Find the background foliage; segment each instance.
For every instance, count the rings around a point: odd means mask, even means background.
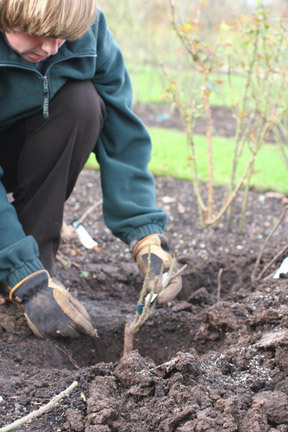
[[[105,13],[110,28],[124,55],[133,85],[135,102],[158,104],[164,102],[163,97],[167,89],[167,80],[163,72],[163,67],[181,83],[191,80],[191,70],[195,76],[189,85],[192,90],[197,87],[195,71],[192,64],[188,65],[183,47],[172,26],[168,0],[127,0],[121,3],[114,0],[98,0],[99,5]],[[247,31],[249,31],[249,17],[260,2],[269,5],[269,18],[280,17],[286,22],[287,0],[279,0],[259,2],[251,0],[178,0],[174,0],[178,18],[184,23],[187,19],[195,17],[199,3],[206,3],[202,11],[199,36],[209,45],[214,43],[216,33],[225,30],[225,25],[235,25],[240,18],[243,24],[247,18]],[[184,133],[152,128],[150,132],[152,136],[154,147],[151,169],[155,175],[172,175],[183,178],[191,178],[191,168],[187,162],[187,150]],[[255,169],[258,175],[252,175],[251,184],[261,190],[276,190],[288,193],[288,183],[285,179],[287,172],[287,165],[282,164],[283,156],[277,146],[265,145],[261,150]],[[231,78],[233,86],[233,97],[231,93],[231,84],[220,75],[224,72],[218,68],[211,76],[210,84],[217,83],[209,96],[211,106],[222,106],[233,110],[234,101],[241,97],[245,84],[245,77],[240,73],[234,74]],[[233,140],[214,136],[215,154],[215,185],[225,185],[229,180],[229,173],[223,169],[222,163],[232,151]],[[207,167],[205,167],[205,148],[201,143],[204,139],[200,137],[197,145],[199,149],[199,181],[207,181]],[[239,33],[228,31],[233,52],[233,44],[239,37]],[[243,61],[249,64],[252,48],[250,43]],[[167,113],[172,105],[167,101]],[[178,150],[175,155],[175,146]],[[225,167],[230,165],[225,162]]]

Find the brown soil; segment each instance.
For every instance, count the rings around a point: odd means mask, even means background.
[[[143,119],[146,125],[152,127],[162,127],[184,131],[183,121],[182,121],[177,108],[171,110],[170,105],[166,103],[153,104],[155,105],[138,103],[136,104],[134,109],[138,116]],[[215,106],[211,106],[211,112],[212,128],[214,136],[220,136],[231,137],[235,136],[236,128],[237,124],[236,119],[231,109],[225,107]],[[206,134],[206,120],[204,117],[198,119],[194,128],[194,132],[197,134]],[[275,143],[275,138],[271,132],[266,137],[265,141],[268,143]],[[283,137],[284,143],[285,141],[285,137]]]
[[[191,183],[170,178],[156,178],[158,205],[169,210],[169,220],[166,233],[170,239],[172,248],[178,250],[179,264],[189,264],[183,275],[183,290],[176,300],[164,308],[158,308],[135,336],[134,351],[129,357],[122,359],[124,324],[133,318],[142,283],[127,246],[112,236],[105,226],[99,208],[87,217],[84,224],[99,244],[99,252],[86,251],[76,240],[61,245],[55,274],[87,308],[100,337],[94,341],[89,339],[48,341],[34,338],[26,324],[21,307],[7,302],[0,306],[0,428],[38,408],[77,380],[78,386],[50,412],[19,428],[20,431],[136,432],[165,431],[190,432],[210,431],[245,432],[288,431],[288,303],[286,279],[265,279],[252,283],[251,274],[264,239],[278,220],[283,209],[282,196],[250,192],[243,236],[237,233],[241,201],[241,193],[235,205],[232,232],[227,232],[225,219],[215,227],[203,230],[198,222],[196,202]],[[68,224],[81,216],[88,207],[101,198],[99,173],[86,171],[81,174],[76,188],[66,206],[65,219]],[[259,268],[259,272],[287,242],[288,228],[287,218],[273,236],[265,250]],[[225,192],[219,188],[215,192],[215,203],[223,199]],[[280,257],[264,276],[275,270],[284,257]]]
[[[183,123],[177,109],[171,110],[170,108],[170,104],[165,103],[153,104],[155,105],[137,103],[135,106],[134,110],[140,118],[142,118],[147,126],[156,127],[165,127],[180,130],[184,130]],[[224,107],[211,107],[211,111],[213,132],[216,135],[231,137],[235,135],[236,127],[236,121],[231,110]],[[204,118],[200,118],[197,123],[194,130],[196,134],[205,134],[206,128],[206,123]]]

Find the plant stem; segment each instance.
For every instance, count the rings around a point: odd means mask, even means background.
[[[237,126],[233,156],[232,164],[232,168],[230,182],[228,189],[228,196],[230,196],[235,186],[236,171],[238,164],[242,151],[241,146],[240,148],[243,126],[243,120],[245,116],[245,112],[248,96],[248,91],[250,87],[251,83],[252,75],[254,67],[256,60],[258,50],[259,34],[259,29],[257,29],[255,36],[253,54],[249,66],[245,85],[240,107],[237,116]],[[231,205],[227,208],[228,212],[227,211],[228,230],[232,229],[231,228],[232,216],[232,209]]]
[[[101,205],[102,201],[102,199],[100,200],[95,203],[85,211],[81,217],[79,218],[79,222],[81,222],[82,223],[90,213],[94,210],[100,205]]]
[[[273,235],[276,231],[284,218],[288,210],[288,206],[285,206],[285,207],[280,216],[277,222],[266,238],[259,253],[252,273],[251,278],[252,282],[256,280],[259,280],[266,271],[272,264],[273,263],[269,263],[269,266],[266,266],[263,271],[259,274],[257,278],[255,276],[261,259],[265,248],[268,243]]]
[[[138,332],[139,328],[146,322],[153,312],[156,306],[156,300],[152,301],[155,292],[159,285],[159,281],[162,277],[163,270],[161,270],[160,274],[155,278],[153,286],[146,300],[142,311],[140,314],[136,311],[133,321],[125,323],[124,334],[124,340],[123,357],[127,356],[127,355],[133,351],[133,344],[134,334]],[[188,265],[184,265],[178,272],[174,273],[175,266],[177,261],[177,251],[175,251],[172,260],[167,276],[165,280],[162,284],[160,292],[166,289],[172,280],[182,272]],[[137,305],[143,304],[144,300],[145,293],[147,292],[147,286],[149,279],[150,274],[151,258],[150,247],[149,249],[147,265],[147,269],[143,285]]]
[[[207,87],[209,75],[210,70],[206,68],[204,72],[204,100],[206,120],[206,134],[208,153],[208,207],[207,218],[211,218],[213,214],[213,200],[214,202],[213,195],[214,191],[213,190],[213,159],[212,136],[212,125],[211,110],[209,98],[210,91]]]
[[[259,281],[266,272],[269,268],[271,266],[282,256],[288,252],[288,247],[286,244],[273,258],[264,268],[260,273],[257,278]],[[271,275],[268,275],[271,277],[274,273],[273,271]],[[266,276],[264,279],[265,280],[267,280]]]
[[[0,432],[8,432],[15,429],[24,424],[42,415],[43,414],[48,412],[55,407],[60,400],[69,395],[72,390],[76,387],[77,387],[78,383],[77,381],[74,381],[70,386],[59,394],[53,397],[48,403],[37,410],[34,411],[22,418],[17,420],[9,425],[5,426],[0,429]]]
[[[127,356],[129,354],[133,351],[133,347],[134,331],[134,321],[130,322],[128,322],[125,324],[124,333],[124,342],[123,357]]]

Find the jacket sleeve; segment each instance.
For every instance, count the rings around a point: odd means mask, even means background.
[[[103,197],[103,212],[105,223],[113,234],[128,244],[133,240],[138,240],[152,233],[162,233],[168,216],[164,210],[156,208],[155,190],[154,179],[148,168],[151,155],[151,142],[150,137],[145,127],[138,117],[132,112],[132,89],[130,81],[124,62],[122,54],[106,24],[104,15],[100,13],[97,25],[97,69],[94,81],[96,89],[105,102],[107,117],[96,148],[96,155],[100,166]]]
[[[19,221],[13,205],[8,201],[6,191],[1,181],[1,178],[4,172],[0,166],[0,280],[6,280],[11,287],[15,285],[24,278],[30,274],[38,270],[43,269],[43,265],[38,258],[38,247],[35,239],[31,236],[26,236]]]

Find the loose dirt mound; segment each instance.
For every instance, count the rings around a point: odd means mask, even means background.
[[[100,209],[89,215],[83,223],[99,244],[99,252],[86,251],[77,241],[62,244],[55,274],[87,308],[100,337],[94,342],[86,338],[74,341],[49,341],[36,339],[26,325],[21,308],[8,302],[0,306],[0,427],[22,417],[48,401],[67,387],[76,379],[79,386],[51,412],[20,428],[21,431],[135,432],[170,431],[184,432],[197,431],[288,431],[288,314],[287,279],[267,279],[251,284],[251,274],[262,243],[282,212],[281,197],[250,192],[244,235],[237,234],[240,202],[235,205],[233,232],[227,233],[224,221],[206,231],[199,227],[195,197],[190,182],[159,178],[156,182],[159,206],[167,208],[170,214],[167,229],[172,248],[178,250],[180,264],[189,264],[183,275],[183,289],[179,297],[165,308],[158,308],[135,337],[135,350],[129,357],[122,359],[124,323],[132,319],[142,282],[127,246],[114,238],[104,225]],[[78,184],[66,207],[65,219],[67,223],[81,216],[88,207],[101,198],[98,173],[86,172],[81,173]],[[273,236],[264,253],[259,270],[263,268],[288,241],[287,219]],[[219,188],[216,192],[216,202],[223,197],[223,191]],[[282,256],[264,276],[279,266]]]

